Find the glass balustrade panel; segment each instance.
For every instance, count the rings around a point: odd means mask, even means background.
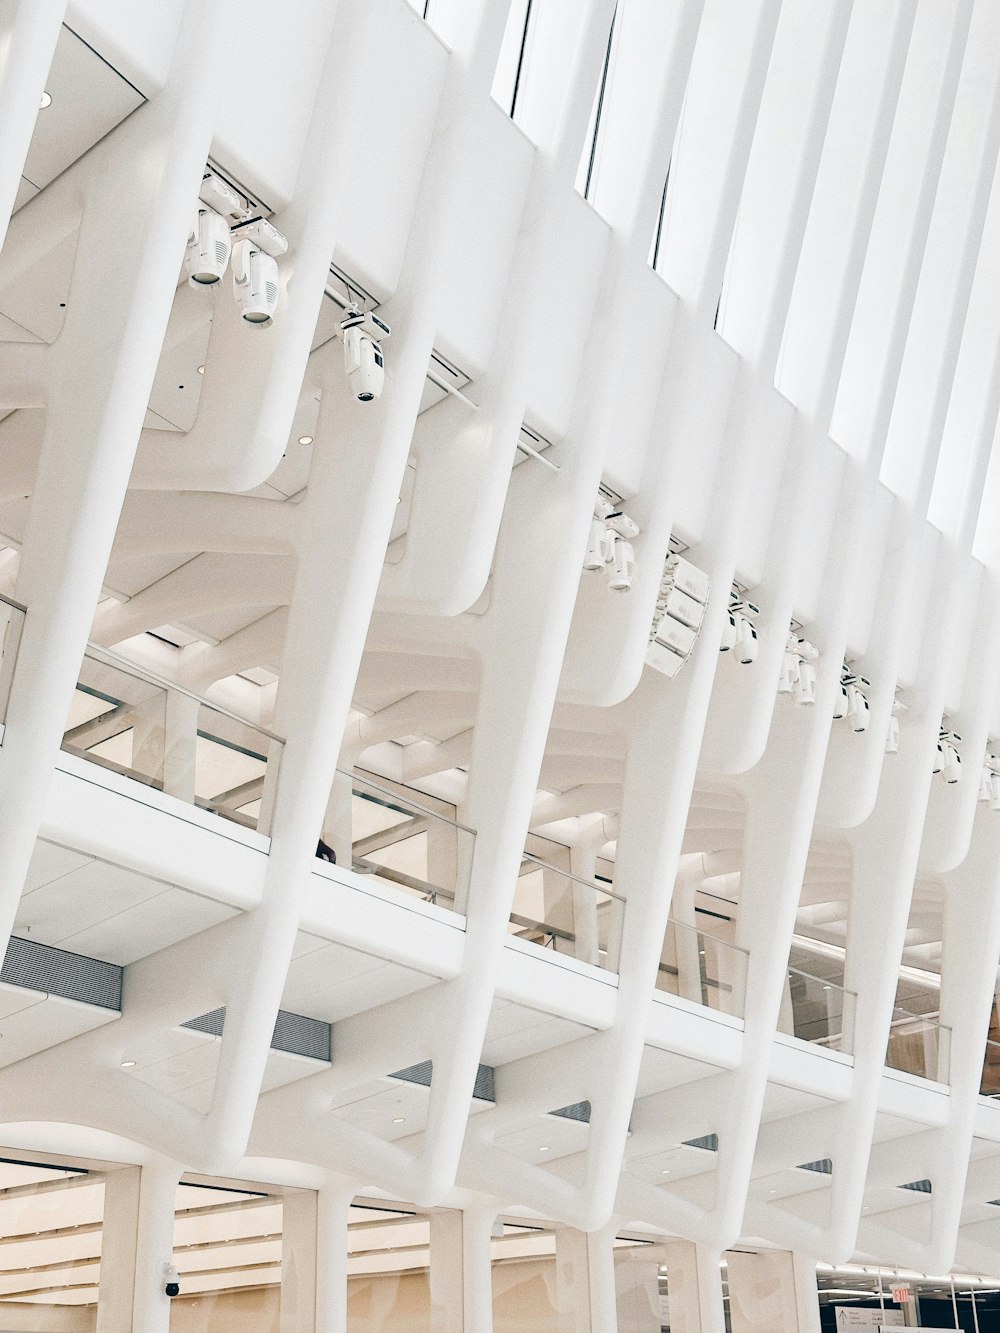
[[[748,956],[746,950],[671,917],[667,924],[656,983],[657,989],[736,1018],[744,1018],[744,1013]]]
[[[241,825],[267,832],[282,745],[281,741],[260,726],[205,701],[107,651],[91,647],[85,655],[67,719],[62,745],[64,750]]]
[[[512,936],[588,964],[617,972],[625,906],[624,900],[608,883],[584,879],[526,852],[518,876],[508,930]]]
[[[446,803],[390,780],[337,771],[326,823],[317,851],[318,859],[343,865],[382,884],[448,910],[464,911],[476,834],[434,805],[453,811]]]
[[[949,1075],[951,1029],[941,1023],[935,1015],[916,1015],[897,1007],[893,1011],[885,1061],[887,1067],[937,1082],[948,1083]]]
[[[848,1054],[853,1053],[856,994],[830,978],[821,977],[791,966],[787,971],[777,1030],[797,1039]]]

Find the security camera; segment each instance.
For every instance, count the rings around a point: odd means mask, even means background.
[[[230,229],[226,219],[214,210],[203,206],[198,209],[189,236],[185,262],[189,284],[193,287],[210,287],[218,284],[224,275],[229,261],[232,248]]]
[[[631,588],[635,570],[634,550],[630,541],[616,535],[613,544],[613,558],[609,575],[609,586],[612,590],[625,592]]]
[[[271,324],[277,307],[279,291],[277,263],[273,257],[264,253],[249,240],[241,239],[232,248],[232,266],[235,298],[243,320],[254,327],[263,328]]]
[[[384,361],[380,345],[358,327],[347,329],[344,336],[345,368],[352,391],[360,402],[371,402],[381,395],[384,385]]]
[[[162,1270],[165,1281],[164,1290],[167,1297],[171,1299],[177,1297],[180,1293],[179,1275],[176,1267],[171,1263],[164,1263]]]

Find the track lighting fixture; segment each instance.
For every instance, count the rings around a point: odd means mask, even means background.
[[[835,702],[833,715],[835,719],[846,719],[852,731],[862,733],[867,731],[870,718],[870,707],[866,692],[870,687],[870,680],[856,673],[850,663],[845,662],[842,669],[840,687]]]
[[[225,218],[214,210],[203,205],[197,211],[189,236],[185,261],[189,284],[193,287],[208,287],[217,285],[221,280],[229,263],[232,247],[230,228]]]
[[[391,334],[390,326],[371,311],[362,310],[355,304],[348,306],[340,326],[344,341],[345,370],[353,393],[359,402],[370,402],[379,398],[383,390],[385,378],[384,359],[381,342]]]
[[[819,655],[818,649],[806,639],[800,638],[792,629],[787,638],[778,688],[778,694],[790,694],[796,704],[809,705],[815,703],[817,676],[814,664]]]
[[[583,569],[593,572],[603,568],[608,578],[608,585],[611,590],[625,592],[630,590],[635,576],[635,555],[633,541],[640,533],[639,525],[619,507],[615,508],[602,497],[595,508]]]
[[[749,665],[756,661],[758,646],[758,637],[755,625],[751,617],[759,615],[759,607],[745,598],[741,591],[735,585],[730,597],[727,620],[723,627],[723,635],[719,650],[723,652],[732,651],[737,660],[744,665]]]
[[[939,774],[945,783],[952,785],[957,784],[961,778],[961,758],[958,747],[962,739],[960,735],[952,730],[943,722],[940,731],[932,770],[934,774]]]
[[[254,327],[265,328],[272,323],[279,296],[277,261],[271,256],[265,253],[247,239],[239,239],[234,246],[232,253],[232,267],[234,286],[234,295],[243,320]]]
[[[707,575],[679,555],[671,553],[666,560],[655,608],[646,659],[648,663],[669,676],[676,675],[692,651],[702,624],[711,584]]]

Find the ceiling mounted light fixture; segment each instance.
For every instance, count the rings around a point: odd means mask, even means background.
[[[39,109],[47,109],[52,103],[52,96],[46,89],[41,96],[39,105]]]

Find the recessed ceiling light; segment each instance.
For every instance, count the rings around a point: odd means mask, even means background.
[[[124,1070],[130,1069],[136,1066],[136,1060],[125,1060],[121,1062],[121,1068]]]
[[[52,104],[52,98],[50,93],[47,90],[42,93],[39,105],[39,109],[46,109]]]
[[[662,1175],[667,1175],[671,1174],[671,1173],[670,1169],[663,1169],[661,1172]]]
[[[197,373],[203,375],[205,372],[205,365],[203,364],[197,367]]]
[[[397,1125],[405,1123],[405,1117],[394,1117],[392,1123]]]
[[[777,1192],[777,1188],[773,1188],[768,1192],[772,1195],[776,1194]]]
[[[540,1152],[547,1152],[550,1150],[548,1146],[540,1146],[539,1149]]]
[[[305,434],[299,437],[298,442],[302,445],[309,445],[313,442],[314,436],[307,434]]]

